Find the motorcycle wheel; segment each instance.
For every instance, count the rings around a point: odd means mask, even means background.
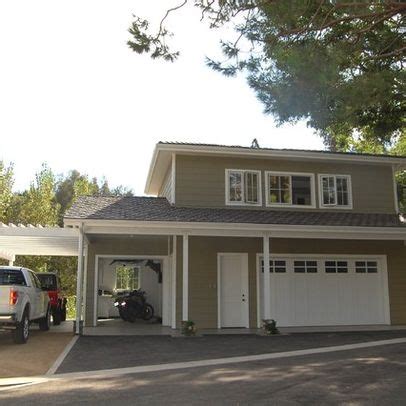
[[[122,320],[127,321],[128,321],[127,311],[124,309],[120,307],[117,309],[119,310],[119,314],[122,319]]]
[[[153,308],[150,304],[146,304],[144,308],[143,319],[144,320],[149,320],[153,317],[154,313],[154,309]]]

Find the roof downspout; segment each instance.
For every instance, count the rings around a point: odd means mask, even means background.
[[[175,205],[176,201],[176,154],[174,153],[172,153],[171,170],[171,204],[174,205]]]
[[[400,213],[399,206],[398,196],[397,189],[396,176],[395,171],[395,167],[396,166],[392,165],[392,174],[393,184],[394,202],[394,208],[396,213],[398,214]]]

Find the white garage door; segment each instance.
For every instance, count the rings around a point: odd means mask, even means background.
[[[379,324],[390,324],[386,268],[384,266],[385,257],[362,256],[358,257],[344,256],[335,257],[331,256],[316,257],[308,256],[285,256],[271,256],[270,263],[270,281],[271,285],[270,298],[271,317],[277,321],[278,326],[317,326]],[[258,304],[260,316],[261,321],[264,307],[263,300],[263,257],[259,257],[258,266],[260,299]]]

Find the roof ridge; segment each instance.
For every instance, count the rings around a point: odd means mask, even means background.
[[[173,145],[186,146],[207,147],[230,148],[236,148],[251,150],[256,151],[260,150],[267,151],[304,152],[326,154],[333,154],[355,156],[369,156],[374,157],[397,158],[406,159],[406,156],[399,155],[386,153],[387,154],[371,153],[364,153],[352,151],[338,151],[322,150],[306,149],[284,148],[262,147],[254,148],[250,146],[234,145],[230,145],[210,143],[177,142],[175,141],[159,141],[158,144],[163,145]]]

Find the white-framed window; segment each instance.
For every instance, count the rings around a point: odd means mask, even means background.
[[[280,260],[276,259],[274,260],[270,260],[269,263],[269,269],[270,273],[286,273],[286,269],[287,265],[286,264],[286,260]],[[261,271],[263,274],[264,270],[264,261],[265,260],[261,259]]]
[[[366,260],[358,261],[359,260],[355,261],[355,269],[356,273],[377,273],[378,271],[378,262],[376,261],[368,261]]]
[[[340,260],[326,260],[325,263],[325,272],[328,273],[348,273],[348,261]]]
[[[308,208],[315,208],[315,187],[314,174],[308,173],[275,172],[272,171],[265,171],[266,181],[266,202],[267,206],[299,207]]]
[[[352,202],[351,179],[350,175],[343,175],[319,174],[320,205],[321,207],[332,208],[346,208],[344,209],[352,208]]]
[[[294,272],[297,273],[317,273],[318,269],[318,267],[317,260],[295,260],[294,263]]]
[[[116,267],[116,280],[115,289],[118,291],[127,291],[127,290],[131,291],[140,288],[140,268],[137,266],[131,266],[121,265]]]
[[[253,170],[226,169],[226,205],[253,205],[258,206],[262,205],[261,180],[261,171]]]

